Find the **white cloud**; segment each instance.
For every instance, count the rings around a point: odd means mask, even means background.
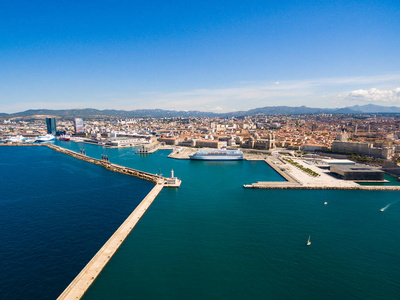
[[[25,95],[0,95],[0,112],[14,112],[34,108],[63,109],[79,107],[105,109],[111,108],[128,110],[135,109],[151,109],[194,110],[220,112],[227,112],[241,110],[246,110],[259,107],[284,105],[291,106],[298,106],[305,105],[311,107],[329,108],[346,106],[351,101],[361,104],[374,102],[379,103],[400,103],[400,88],[393,88],[399,86],[400,78],[400,73],[394,73],[385,75],[346,77],[339,77],[308,79],[269,81],[246,81],[238,82],[216,88],[184,89],[169,91],[159,91],[155,85],[155,90],[146,90],[134,94],[123,86],[117,91],[109,91],[101,92],[88,91],[84,94],[36,95],[41,101],[23,101],[29,98]],[[10,103],[6,98],[16,99],[15,103]]]
[[[368,88],[373,85],[382,89],[392,86],[400,81],[400,73],[386,75],[372,76],[342,77],[296,80],[273,82],[245,82],[237,83],[229,87],[210,89],[200,89],[186,90],[167,93],[147,93],[137,97],[143,99],[142,103],[148,108],[158,108],[178,110],[182,109],[221,112],[225,112],[234,111],[235,109],[246,110],[258,107],[281,105],[296,106],[305,105],[313,107],[339,107],[346,105],[350,92],[343,92],[358,88]],[[344,97],[337,95],[347,95]],[[355,98],[355,94],[351,96]]]
[[[384,90],[375,88],[367,89],[369,90],[361,89],[352,91],[342,97],[346,100],[353,101],[357,101],[373,103],[400,103],[400,87],[394,89]]]

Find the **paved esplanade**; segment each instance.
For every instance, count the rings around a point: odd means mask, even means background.
[[[161,179],[150,192],[111,237],[70,284],[58,298],[59,299],[80,299],[94,281],[111,258],[116,252],[125,239],[146,211],[163,188],[164,186],[163,182]]]

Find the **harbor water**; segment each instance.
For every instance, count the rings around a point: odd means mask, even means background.
[[[233,162],[212,162],[169,159],[167,149],[148,155],[137,155],[132,148],[108,149],[92,145],[67,142],[55,142],[60,145],[78,152],[84,147],[88,156],[100,158],[102,154],[108,155],[111,162],[153,173],[160,172],[169,177],[171,168],[182,181],[180,189],[164,189],[87,292],[83,299],[187,299],[326,299],[396,299],[400,293],[400,210],[400,192],[392,191],[303,190],[265,190],[243,189],[243,184],[259,181],[278,181],[283,179],[264,162],[239,161]],[[100,167],[86,163],[41,147],[13,147],[8,149],[1,152],[10,151],[16,160],[1,159],[2,175],[19,164],[32,171],[22,177],[29,192],[35,191],[38,200],[32,205],[22,191],[20,197],[25,200],[2,202],[2,206],[14,213],[13,220],[0,220],[18,232],[19,242],[12,246],[22,252],[13,254],[10,247],[8,254],[19,268],[14,273],[8,265],[5,272],[14,276],[25,273],[19,280],[27,293],[23,294],[16,288],[11,291],[8,298],[26,298],[34,294],[38,298],[52,298],[66,286],[151,188],[152,184],[132,177],[110,172]],[[63,177],[80,178],[68,185],[65,193],[60,189],[50,188],[50,197],[41,197],[35,189],[40,178],[46,176],[60,187]],[[45,255],[31,257],[29,246],[37,240],[42,244],[39,253],[49,247],[58,252],[47,266]],[[53,209],[33,231],[22,224],[34,206],[33,215],[43,215],[50,205]],[[53,273],[52,284],[35,286],[28,281],[39,276],[39,283],[44,282]],[[85,238],[81,232],[83,226],[93,227]],[[99,218],[97,225],[86,222],[88,218]],[[70,223],[75,225],[66,233],[61,230]],[[90,196],[95,185],[98,189],[94,198]],[[7,244],[8,239],[3,236],[2,247]],[[92,207],[93,198],[101,205]],[[1,288],[12,287],[13,282],[9,282]],[[126,203],[121,207],[115,205],[116,201]],[[305,246],[310,234],[311,246]],[[379,209],[391,204],[383,213]],[[70,220],[55,226],[62,219]],[[137,195],[138,200],[126,199]],[[81,201],[69,203],[82,196]],[[1,199],[20,199],[14,196]],[[24,269],[27,260],[32,264]],[[84,249],[90,253],[80,255]],[[42,270],[37,275],[34,268]],[[39,235],[33,239],[32,232]],[[3,273],[2,282],[7,281]],[[12,191],[7,185],[8,194]],[[79,261],[75,256],[82,256]]]
[[[78,160],[45,147],[0,147],[0,186],[1,190],[0,203],[0,226],[1,230],[0,241],[0,299],[55,299],[60,294],[154,186],[152,183],[133,177],[111,172],[99,166]]]

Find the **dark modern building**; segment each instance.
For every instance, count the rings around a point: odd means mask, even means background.
[[[330,167],[330,172],[336,174],[340,178],[345,180],[360,181],[383,181],[385,180],[384,176],[385,172],[381,170],[363,165],[338,165]]]
[[[49,134],[57,135],[56,134],[56,119],[54,118],[46,118],[47,132]]]

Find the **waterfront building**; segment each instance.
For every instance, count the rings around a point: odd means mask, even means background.
[[[121,147],[134,146],[141,143],[149,143],[146,139],[142,138],[127,138],[121,137],[123,138],[113,137],[115,138],[111,138],[106,141],[106,145],[114,147]]]
[[[56,122],[55,118],[46,118],[47,132],[49,134],[56,135]]]
[[[333,151],[346,152],[357,153],[355,154],[365,155],[377,158],[388,159],[392,157],[394,153],[394,147],[386,147],[378,148],[380,147],[375,148],[372,143],[368,143],[364,142],[364,143],[353,142],[337,141],[333,141],[331,149]]]
[[[353,165],[353,167],[356,163],[353,161],[346,159],[321,159],[322,164],[330,166],[347,165]]]
[[[336,165],[330,167],[330,172],[345,180],[360,181],[384,181],[385,177],[385,172],[381,170],[363,165]]]
[[[79,118],[75,118],[74,122],[75,134],[77,135],[84,134],[84,126],[83,119]]]
[[[160,143],[165,143],[167,145],[178,145],[178,139],[174,138],[169,138],[163,137],[159,138],[159,140]]]
[[[223,141],[205,140],[196,140],[196,147],[214,148],[219,149],[220,149],[227,146],[227,142]]]

